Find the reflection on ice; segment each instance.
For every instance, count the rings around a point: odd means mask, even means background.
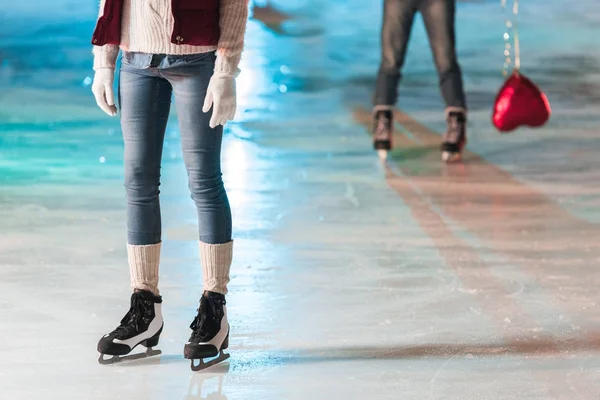
[[[228,400],[227,396],[223,393],[223,383],[224,377],[229,371],[229,363],[225,363],[213,367],[210,372],[192,374],[187,393],[183,400]]]

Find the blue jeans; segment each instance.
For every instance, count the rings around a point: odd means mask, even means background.
[[[173,93],[177,107],[183,156],[188,175],[189,188],[197,209],[199,224],[199,240],[213,245],[231,241],[232,228],[231,211],[222,179],[220,160],[223,127],[209,128],[211,112],[203,113],[202,109],[209,81],[213,72],[215,60],[215,52],[191,55],[156,55],[124,52],[119,79],[119,102],[121,114],[121,123],[125,148],[124,156],[125,166],[125,185],[127,201],[127,243],[134,245],[154,244],[161,241],[161,217],[159,197],[161,162],[165,132]]]
[[[447,107],[467,108],[461,70],[457,60],[455,45],[455,0],[384,0],[384,9],[383,26],[381,31],[382,53],[381,64],[377,78],[375,97],[375,105],[394,106],[397,100],[398,85],[401,77],[401,69],[403,65],[414,18],[417,12],[421,13],[425,25],[438,74],[441,93]]]

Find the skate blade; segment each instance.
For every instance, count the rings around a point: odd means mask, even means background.
[[[145,352],[132,355],[118,356],[120,355],[112,356],[107,356],[111,358],[103,358],[108,355],[101,354],[98,360],[99,364],[104,365],[109,365],[119,363],[123,361],[131,361],[150,357],[162,354],[162,350],[153,350],[152,348],[148,348]]]
[[[380,160],[387,160],[388,155],[388,151],[386,150],[380,149],[376,151]]]
[[[230,355],[221,351],[217,357],[207,362],[204,361],[204,359],[198,359],[199,362],[196,366],[195,359],[191,359],[191,370],[195,372],[199,371],[204,370],[213,366],[230,358]]]
[[[462,159],[461,153],[446,152],[442,152],[442,161],[446,163],[449,163],[460,162]]]

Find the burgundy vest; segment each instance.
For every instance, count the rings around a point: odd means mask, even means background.
[[[220,0],[170,0],[172,4],[174,27],[171,37],[171,42],[180,45],[213,46],[218,44],[220,33],[219,21],[220,13]],[[124,0],[106,0],[103,14],[98,20],[92,39],[92,45],[101,46],[107,44],[120,45],[122,11]]]

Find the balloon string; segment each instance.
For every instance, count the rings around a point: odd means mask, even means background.
[[[510,19],[506,19],[506,24],[507,32],[505,33],[506,47],[505,54],[506,58],[505,62],[504,73],[506,76],[507,70],[511,62],[511,52],[514,56],[514,71],[519,71],[520,67],[520,51],[519,36],[517,26],[518,4],[518,0],[512,0],[513,5],[512,9],[513,21]],[[507,0],[501,0],[501,5],[506,14],[507,4]],[[509,41],[511,38],[512,34],[512,50]]]
[[[520,53],[519,38],[517,26],[518,3],[518,0],[513,0],[513,13],[514,17],[513,28],[514,52],[515,64],[515,70],[519,72],[520,66]]]

